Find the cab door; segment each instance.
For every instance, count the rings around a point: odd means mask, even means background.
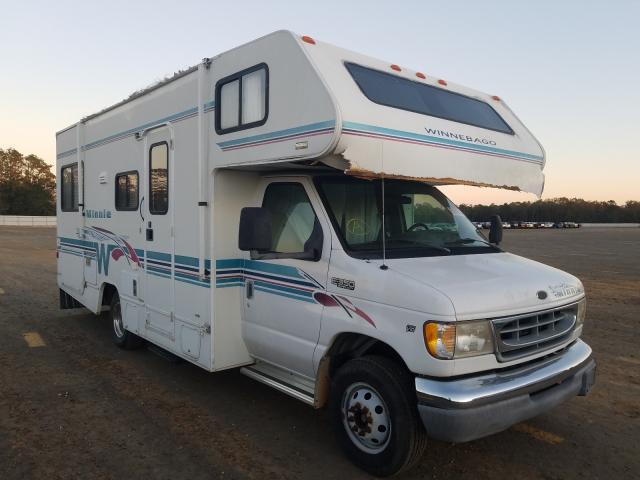
[[[173,144],[170,127],[156,128],[148,133],[145,152],[145,163],[147,199],[145,203],[145,210],[143,231],[145,236],[145,284],[146,328],[157,334],[174,339],[174,252],[173,219]]]
[[[313,355],[319,336],[322,311],[322,305],[314,298],[314,293],[324,290],[326,286],[330,253],[330,238],[328,220],[323,216],[319,200],[307,178],[288,178],[268,181],[263,184],[261,206],[269,211],[272,222],[272,246],[270,252],[253,253],[244,261],[245,293],[243,330],[245,341],[251,354],[257,358],[309,377],[314,377]],[[311,250],[315,252],[315,258],[308,258]]]

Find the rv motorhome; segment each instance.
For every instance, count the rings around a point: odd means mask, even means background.
[[[353,462],[376,476],[392,475],[415,464],[424,450],[427,437],[462,443],[501,431],[515,423],[544,412],[577,395],[585,395],[596,380],[591,348],[581,340],[586,306],[583,285],[572,275],[499,249],[500,219],[494,219],[488,241],[436,186],[455,184],[497,187],[542,194],[545,154],[540,144],[501,98],[286,31],[278,31],[201,63],[57,133],[58,280],[61,308],[85,307],[97,314],[108,312],[116,345],[130,349],[148,341],[210,372],[240,367],[241,372],[317,408],[329,407],[339,443]]]

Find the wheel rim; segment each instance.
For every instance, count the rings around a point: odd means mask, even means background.
[[[377,453],[385,449],[389,442],[391,430],[391,423],[387,406],[381,395],[372,387],[365,383],[355,383],[345,390],[342,403],[343,424],[352,442],[360,449],[368,453]]]
[[[115,335],[119,338],[122,338],[125,334],[124,326],[123,324],[121,312],[120,303],[116,302],[113,307],[112,315],[113,321],[113,326]]]

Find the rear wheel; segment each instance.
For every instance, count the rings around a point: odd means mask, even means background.
[[[388,358],[376,356],[366,356],[349,361],[338,370],[332,382],[330,404],[332,421],[340,444],[350,460],[364,470],[376,476],[387,476],[394,475],[410,468],[420,459],[426,446],[426,436],[417,411],[415,396],[410,375],[404,368]]]
[[[122,314],[121,304],[118,293],[115,292],[112,298],[110,308],[110,316],[112,327],[112,337],[115,344],[119,347],[125,349],[132,349],[139,348],[144,343],[143,339],[136,335],[125,329]]]

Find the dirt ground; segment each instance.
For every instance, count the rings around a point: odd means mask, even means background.
[[[121,351],[111,343],[109,322],[83,310],[59,311],[56,281],[55,228],[0,227],[0,479],[110,478],[123,479],[285,478],[336,479],[367,478],[344,458],[335,443],[326,415],[233,371],[210,374],[187,363],[173,363],[147,350]],[[454,445],[432,441],[420,466],[400,478],[505,479],[640,478],[640,229],[586,229],[574,230],[505,231],[505,249],[569,271],[584,280],[589,300],[584,339],[593,347],[598,364],[598,381],[589,396],[576,398],[550,412],[494,436],[466,444]]]

